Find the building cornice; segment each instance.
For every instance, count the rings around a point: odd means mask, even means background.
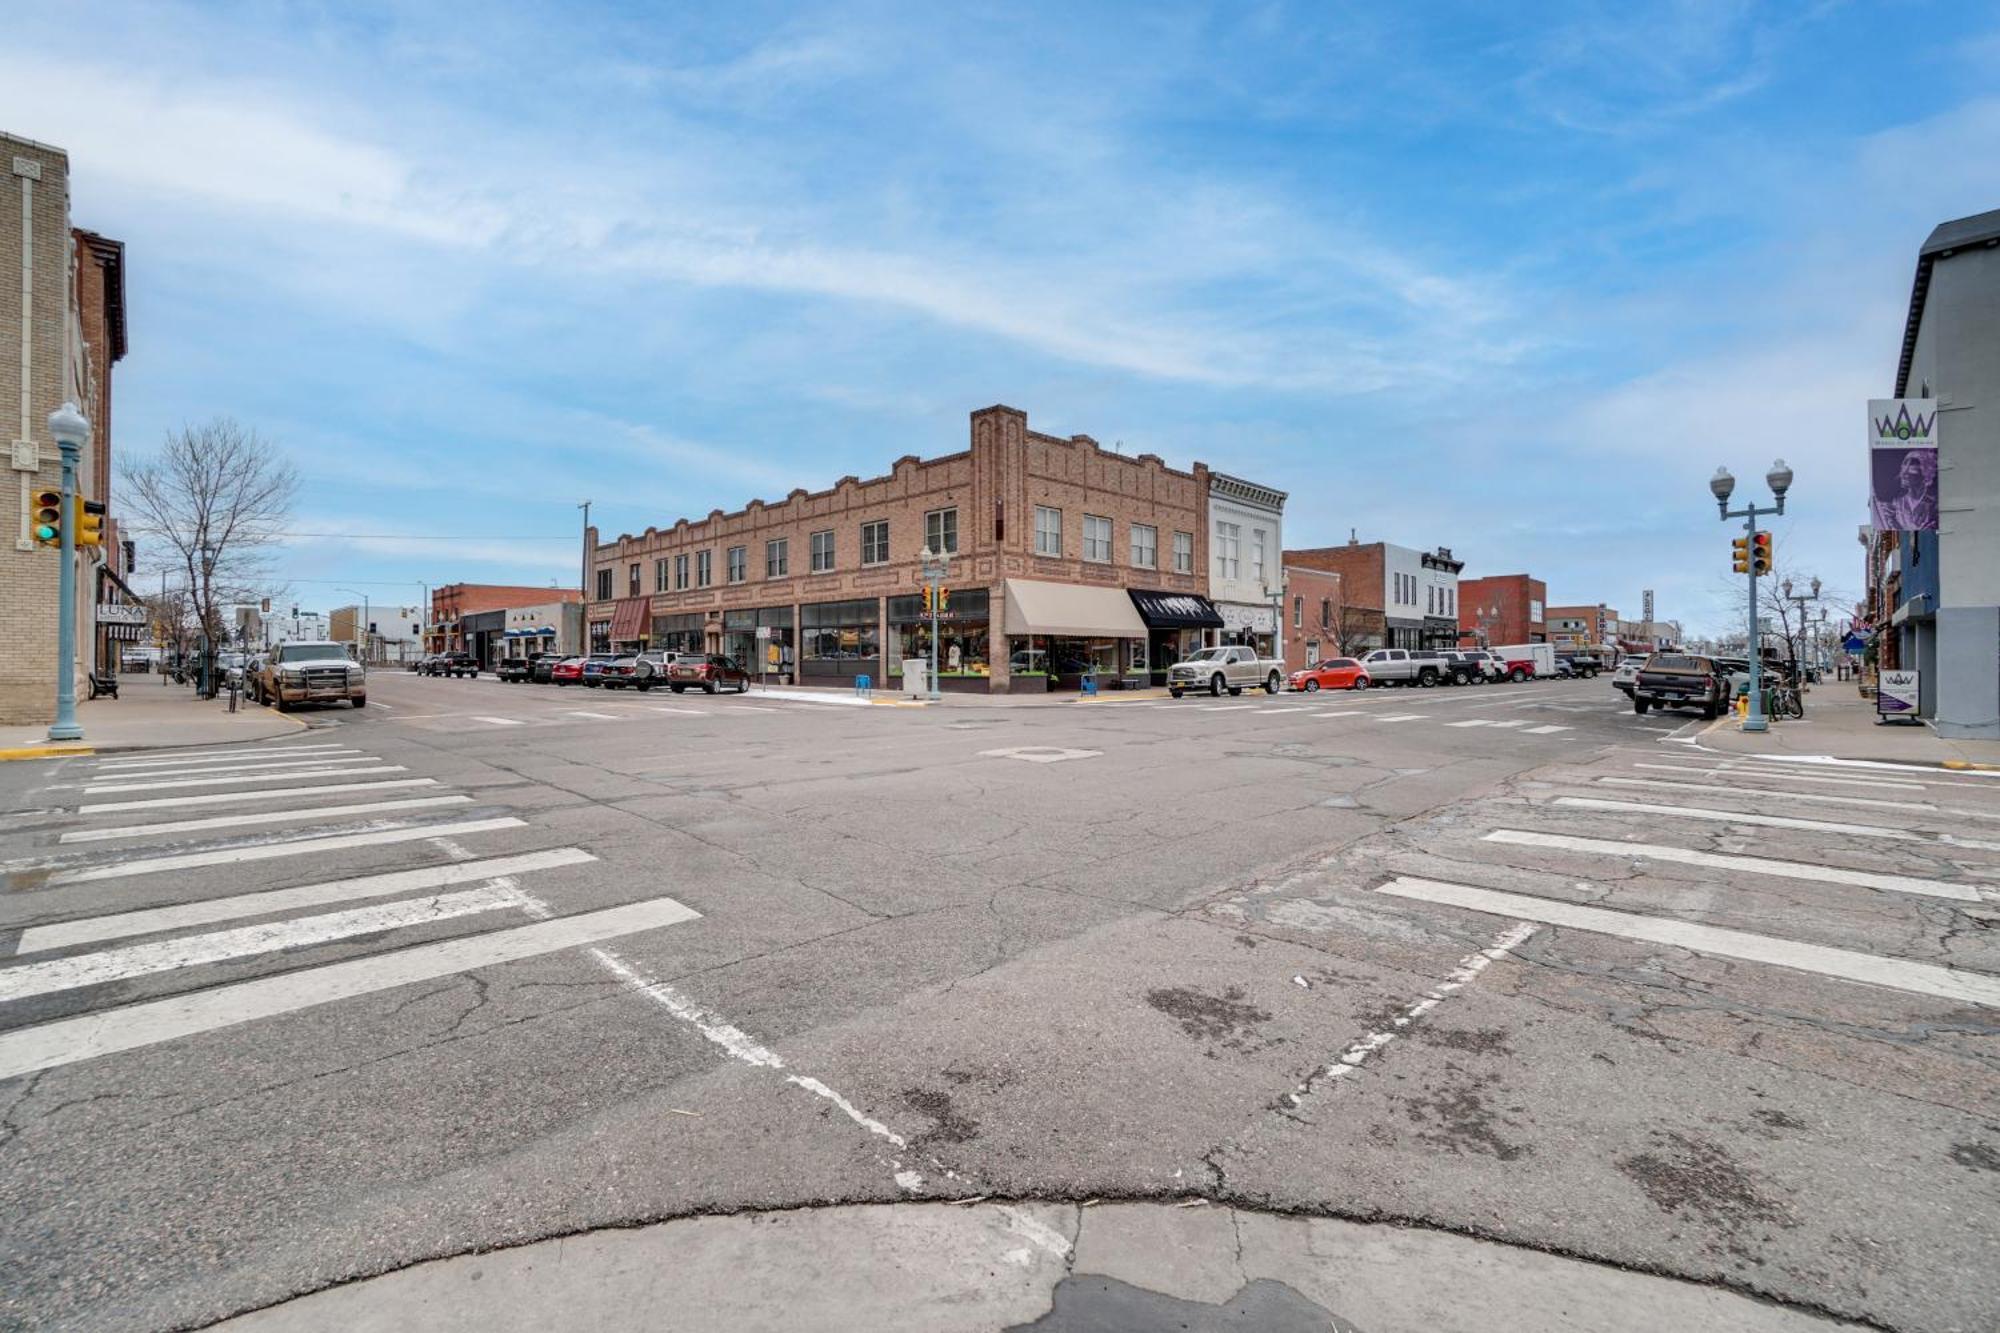
[[[1230,475],[1211,471],[1209,475],[1211,494],[1217,494],[1281,514],[1287,498],[1287,493]]]

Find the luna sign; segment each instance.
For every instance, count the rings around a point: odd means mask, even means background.
[[[1875,526],[1881,530],[1936,531],[1938,523],[1938,415],[1936,399],[1869,400],[1871,509]]]

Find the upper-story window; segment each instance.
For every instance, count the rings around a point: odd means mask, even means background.
[[[1035,512],[1035,552],[1040,555],[1058,557],[1062,556],[1062,511],[1058,508],[1037,505]]]
[[[1131,562],[1134,567],[1145,569],[1157,568],[1157,528],[1151,525],[1131,524],[1130,528]]]
[[[727,549],[727,581],[732,584],[744,582],[747,578],[747,548],[743,546],[737,546]]]
[[[598,601],[609,601],[613,595],[613,572],[609,567],[597,570],[597,581],[596,593]]]
[[[1265,532],[1261,530],[1253,530],[1250,547],[1251,579],[1261,587],[1264,583],[1265,563]]]
[[[629,565],[628,576],[628,595],[636,596],[641,594],[641,566],[638,562],[634,562]]]
[[[1111,518],[1085,514],[1083,524],[1083,558],[1089,562],[1109,563],[1112,559],[1113,525]]]
[[[689,558],[685,553],[675,556],[675,565],[674,586],[676,590],[685,590],[689,585]]]
[[[1216,579],[1234,580],[1240,577],[1241,563],[1241,542],[1240,525],[1218,521],[1216,525],[1215,544]]]
[[[958,548],[958,510],[954,507],[930,511],[925,515],[926,533],[926,545],[934,554],[943,555],[957,554]]]
[[[1177,531],[1173,535],[1173,563],[1174,573],[1191,574],[1194,569],[1194,548],[1193,533]]]
[[[770,579],[788,577],[789,557],[787,539],[773,539],[766,542],[766,577]]]
[[[876,520],[861,524],[861,564],[870,565],[885,563],[889,558],[889,523],[885,520]]]
[[[813,533],[810,537],[810,552],[811,572],[816,573],[832,571],[835,567],[834,533],[831,529]]]
[[[1435,597],[1436,590],[1434,586],[1426,585],[1426,614],[1436,614]]]
[[[1294,628],[1303,626],[1303,611],[1304,605],[1303,598],[1295,596],[1293,609],[1294,615]]]
[[[698,587],[709,587],[712,582],[712,551],[705,549],[696,554],[696,582]]]
[[[669,561],[665,556],[655,559],[654,570],[655,592],[665,592],[669,590]]]

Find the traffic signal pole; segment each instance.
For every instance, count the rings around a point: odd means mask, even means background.
[[[1725,500],[1721,507],[1723,520],[1740,517],[1745,521],[1749,605],[1748,624],[1749,691],[1747,714],[1742,728],[1747,732],[1763,732],[1768,730],[1768,718],[1764,711],[1761,681],[1761,640],[1759,624],[1757,583],[1760,559],[1770,548],[1759,543],[1756,524],[1760,516],[1783,515],[1784,495],[1779,493],[1774,506],[1760,508],[1752,503],[1739,510],[1727,510]]]
[[[56,717],[47,734],[51,741],[75,741],[83,739],[85,733],[76,719],[76,695],[74,678],[76,617],[75,597],[76,477],[83,439],[87,438],[88,424],[70,403],[50,416],[49,427],[59,446],[62,474],[62,500],[61,505]]]

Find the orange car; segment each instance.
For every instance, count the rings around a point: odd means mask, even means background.
[[[1371,678],[1363,666],[1354,659],[1345,657],[1329,659],[1290,675],[1289,687],[1295,691],[1316,692],[1322,688],[1364,690],[1371,686]]]

